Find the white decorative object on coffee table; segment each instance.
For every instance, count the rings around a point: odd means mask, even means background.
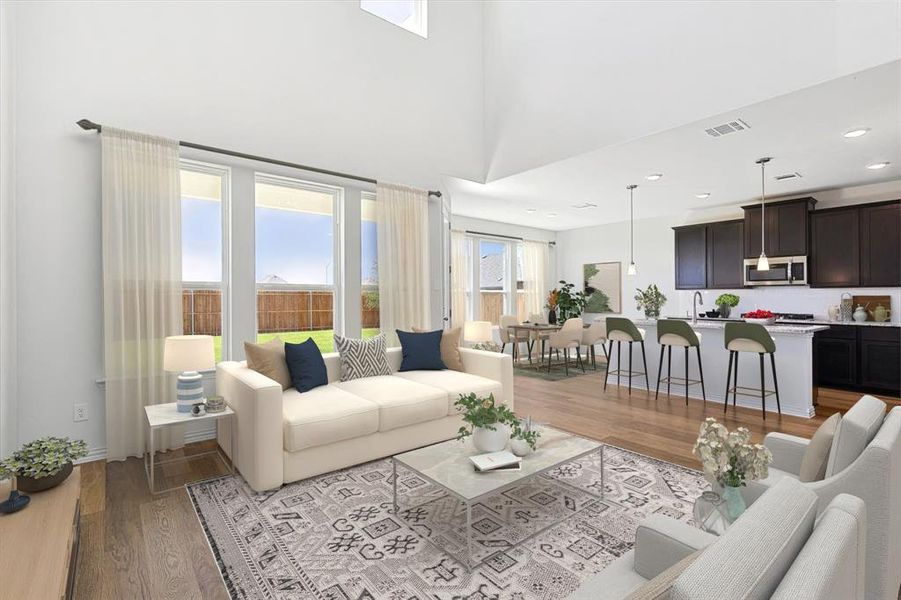
[[[599,457],[601,478],[600,489],[604,488],[603,444],[546,426],[543,430],[539,450],[522,459],[520,470],[476,472],[469,457],[479,453],[470,440],[461,441],[451,440],[393,456],[393,505],[395,513],[399,514],[397,487],[398,464],[442,488],[465,505],[466,517],[466,557],[461,559],[446,549],[443,549],[470,570],[485,560],[472,561],[472,509],[480,500],[518,485],[567,463],[597,452]],[[559,479],[554,478],[554,482],[599,499],[603,498],[603,494],[597,495]],[[512,548],[557,524],[559,520],[543,527],[525,538],[512,543]],[[569,515],[577,514],[578,509]]]

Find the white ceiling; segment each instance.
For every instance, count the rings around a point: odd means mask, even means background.
[[[559,230],[628,220],[627,184],[636,182],[635,219],[759,200],[761,175],[754,161],[760,156],[773,156],[767,170],[767,195],[787,195],[901,178],[901,61],[897,61],[649,136],[589,152],[484,184],[453,178],[445,178],[455,214],[554,230]],[[705,129],[740,117],[752,128],[717,138],[707,136]],[[859,127],[871,127],[869,134],[852,140],[842,137],[845,131]],[[797,171],[804,177],[777,183],[772,176]],[[877,161],[889,161],[893,164],[879,171],[866,170],[865,165]],[[596,203],[597,209],[579,210],[571,207],[582,202]],[[647,181],[644,176],[658,171],[665,176],[657,182]],[[696,194],[710,192],[708,199],[697,199]]]

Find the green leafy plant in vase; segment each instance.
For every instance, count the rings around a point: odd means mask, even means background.
[[[524,456],[537,449],[537,441],[541,434],[534,426],[530,418],[517,420],[513,427],[513,431],[511,435],[511,451],[518,456]]]
[[[722,318],[729,318],[731,311],[731,309],[738,305],[740,297],[736,295],[728,293],[723,293],[718,296],[715,302],[718,308],[719,313]]]
[[[457,439],[461,440],[472,434],[475,447],[482,452],[496,452],[504,449],[511,436],[511,430],[519,424],[516,416],[507,406],[497,403],[492,393],[486,397],[480,397],[473,393],[460,395],[454,405],[461,414],[466,425],[459,427]]]
[[[583,292],[575,290],[575,285],[562,280],[559,280],[560,288],[556,289],[557,295],[557,304],[559,321],[564,322],[568,319],[573,318],[577,318],[581,316],[588,302],[588,298]]]
[[[643,291],[640,289],[636,288],[637,293],[634,298],[637,304],[637,310],[643,310],[646,318],[655,318],[659,317],[662,306],[666,303],[667,299],[655,284],[650,284],[647,289]]]
[[[0,478],[15,476],[19,490],[27,492],[37,492],[52,488],[61,483],[71,474],[74,461],[87,455],[87,446],[84,441],[48,436],[25,444],[22,448],[0,462]]]

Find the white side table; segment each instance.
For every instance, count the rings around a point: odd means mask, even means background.
[[[155,466],[189,461],[193,458],[210,455],[216,455],[231,474],[235,473],[234,464],[237,448],[237,437],[235,429],[235,412],[227,405],[223,411],[195,417],[189,413],[177,412],[177,402],[145,406],[145,414],[149,432],[149,452],[145,455],[144,466],[151,494],[159,494],[181,488],[181,486],[160,490],[155,490]],[[231,451],[232,461],[228,461],[219,449],[209,451],[160,462],[155,462],[155,434],[156,430],[176,425],[222,419],[229,421],[231,444]]]

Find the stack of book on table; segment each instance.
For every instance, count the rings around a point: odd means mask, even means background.
[[[521,458],[508,451],[500,451],[471,456],[470,458],[477,472],[520,470],[521,466]]]

